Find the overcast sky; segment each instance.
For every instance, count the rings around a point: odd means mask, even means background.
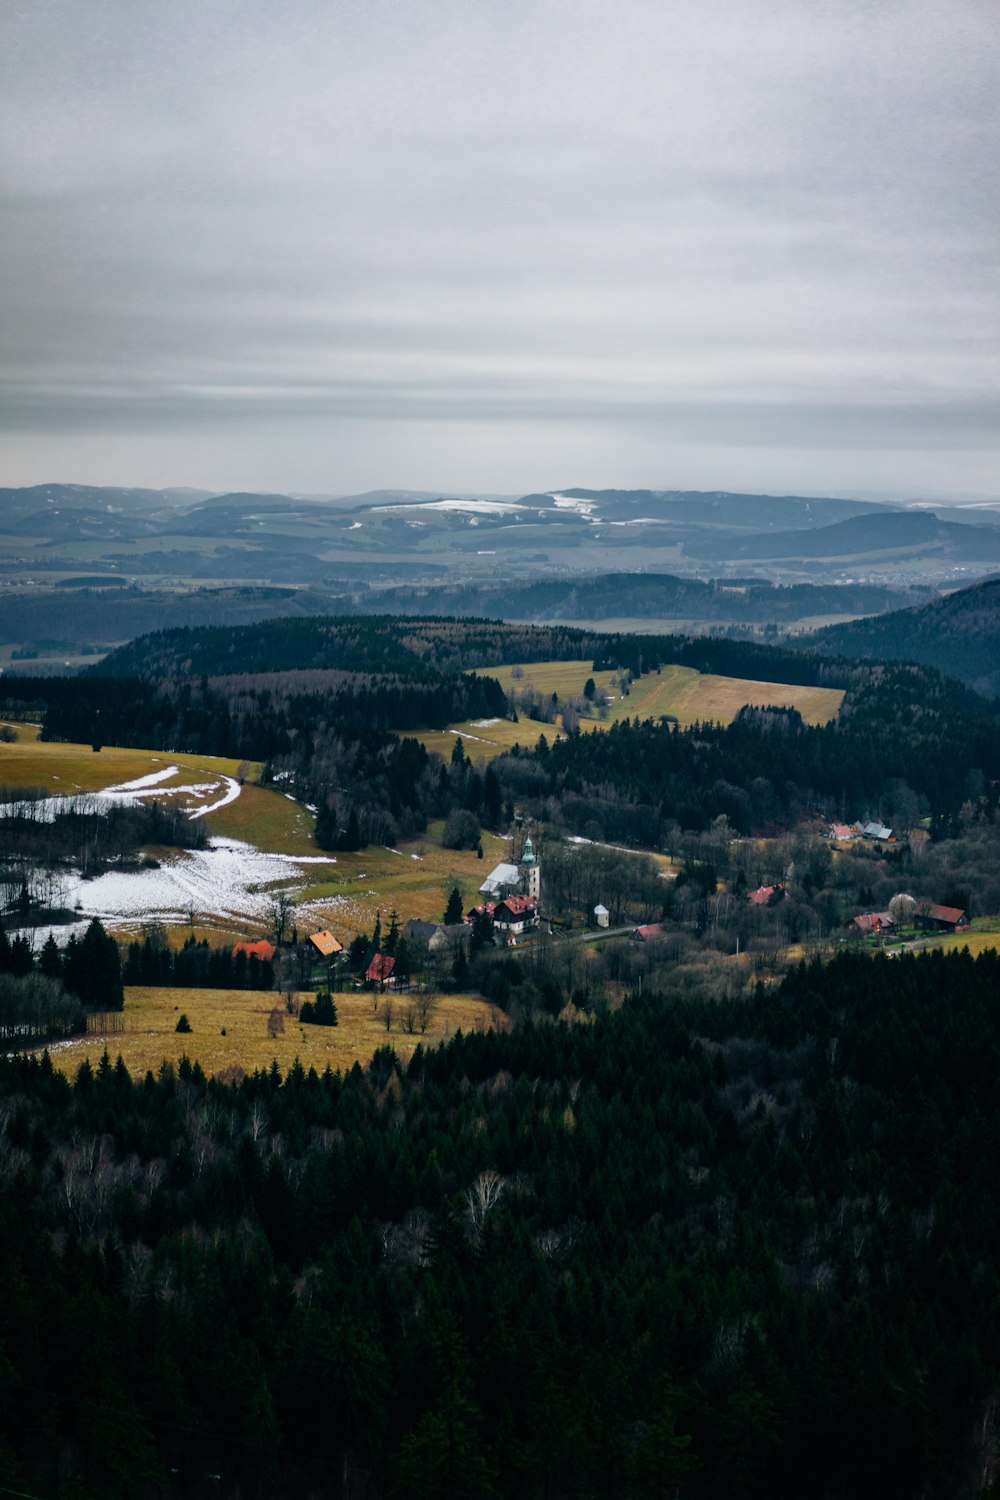
[[[1,485],[64,481],[344,492],[380,486],[512,492],[574,484],[920,495],[1000,494],[1000,180],[1000,8],[995,0],[731,0],[7,0],[0,13],[0,393]]]

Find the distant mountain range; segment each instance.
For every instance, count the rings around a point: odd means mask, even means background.
[[[845,498],[660,490],[568,489],[533,492],[518,498],[393,490],[336,498],[177,489],[153,490],[53,484],[0,491],[0,572],[46,576],[82,570],[138,580],[183,579],[217,584],[238,582],[327,586],[360,576],[387,583],[436,578],[447,564],[464,579],[535,576],[541,571],[594,575],[630,567],[676,575],[766,562],[769,576],[788,582],[843,578],[845,568],[945,570],[950,563],[1000,561],[1000,508],[937,512]]]
[[[706,560],[771,561],[781,559],[872,559],[883,553],[898,559],[908,553],[977,562],[1000,560],[1000,517],[986,518],[976,524],[943,520],[931,511],[886,511],[859,515],[808,530],[800,528],[751,537],[701,538],[685,543],[685,555]]]
[[[811,636],[801,638],[800,644],[831,654],[865,658],[909,660],[934,667],[961,680],[987,696],[1000,696],[1000,577],[956,592],[930,603],[820,630]]]
[[[492,616],[521,621],[637,620],[761,628],[898,609],[955,582],[962,570],[988,571],[1000,563],[1000,510],[981,505],[936,511],[926,502],[905,505],[848,498],[677,490],[564,488],[511,497],[389,489],[337,497],[172,488],[156,489],[54,484],[0,490],[0,662],[13,651],[57,664],[85,647],[96,653],[150,630],[186,623],[234,624],[286,614],[387,611]]]

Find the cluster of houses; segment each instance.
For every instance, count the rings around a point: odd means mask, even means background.
[[[928,900],[915,901],[905,920],[906,924],[928,931],[955,932],[969,928],[969,919],[965,910],[932,902]],[[893,914],[887,911],[860,914],[853,917],[847,925],[851,934],[865,936],[877,936],[892,932],[899,924]]]
[[[457,923],[434,923],[412,917],[401,929],[401,937],[425,946],[430,954],[453,953],[457,947],[470,944],[476,917],[488,916],[492,920],[496,941],[510,944],[537,924],[540,898],[540,862],[528,837],[518,863],[501,863],[492,870],[478,890],[484,899],[471,907]],[[364,981],[382,988],[396,986],[396,959],[392,954],[375,953],[364,974]],[[328,963],[336,960],[344,951],[343,945],[331,931],[324,929],[308,935],[307,943],[314,956]],[[236,950],[270,959],[275,955],[276,947],[265,939],[255,943],[238,943]]]
[[[502,943],[515,943],[517,938],[537,925],[540,899],[540,863],[534,852],[531,839],[527,838],[518,863],[504,862],[494,867],[480,886],[478,894],[484,899],[469,908],[461,922],[452,924],[434,923],[412,919],[404,925],[403,936],[426,944],[431,955],[444,950],[454,951],[456,945],[470,942],[475,919],[486,916],[492,920],[495,936]]]
[[[857,822],[850,824],[839,822],[830,823],[828,832],[824,836],[835,842],[846,842],[861,839],[868,840],[878,843],[894,843],[893,830],[881,822],[871,821],[864,824]]]

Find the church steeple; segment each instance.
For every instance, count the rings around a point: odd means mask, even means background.
[[[530,836],[525,841],[519,865],[520,882],[523,894],[537,902],[540,897],[540,865],[535,855]]]

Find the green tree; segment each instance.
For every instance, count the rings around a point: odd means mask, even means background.
[[[449,925],[455,925],[463,920],[464,915],[462,897],[459,887],[455,885],[450,892],[444,915],[444,924]]]

